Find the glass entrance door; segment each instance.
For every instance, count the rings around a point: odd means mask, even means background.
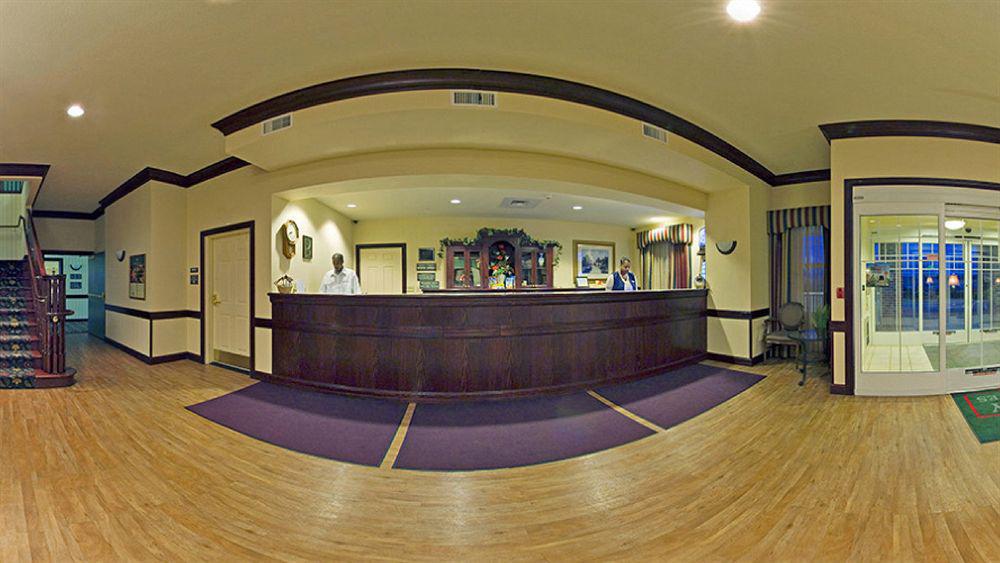
[[[1000,213],[995,192],[953,188],[919,187],[857,189],[854,193],[852,273],[853,293],[852,337],[856,393],[872,395],[920,395],[988,389],[1000,386]]]

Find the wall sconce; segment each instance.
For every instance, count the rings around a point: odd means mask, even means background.
[[[737,241],[733,240],[726,241],[720,241],[716,243],[716,247],[719,252],[723,255],[727,255],[732,254],[735,250],[737,245]]]

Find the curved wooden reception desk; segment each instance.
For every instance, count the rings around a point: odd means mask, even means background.
[[[301,294],[271,294],[273,370],[270,381],[351,394],[421,400],[512,397],[574,390],[653,375],[706,357],[706,290],[670,290],[629,292],[491,292],[380,296],[349,296]]]

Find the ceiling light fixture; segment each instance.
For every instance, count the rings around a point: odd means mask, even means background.
[[[945,225],[946,229],[951,230],[957,230],[961,229],[965,226],[966,222],[964,220],[956,219],[951,220],[946,220]]]
[[[571,209],[576,210],[578,211],[583,209],[583,207],[579,205],[575,205],[571,207],[573,208]]]
[[[450,202],[452,204],[456,204],[454,205],[461,204],[461,200],[459,199],[451,199]]]
[[[761,10],[760,3],[756,0],[730,0],[726,7],[727,12],[732,19],[738,22],[743,23],[749,22],[755,19],[759,14]]]
[[[352,209],[357,207],[357,204],[351,203],[349,203],[345,206],[348,208],[352,208]]]
[[[74,104],[67,108],[66,112],[70,117],[77,118],[83,116],[85,112],[83,108],[78,104]]]

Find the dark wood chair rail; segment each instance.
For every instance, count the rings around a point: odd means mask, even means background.
[[[482,292],[378,296],[348,296],[301,294],[269,294],[272,304],[273,374],[261,376],[270,381],[340,393],[424,401],[437,401],[479,398],[501,398],[570,391],[645,377],[704,359],[706,351],[706,290],[671,290],[631,292]]]

